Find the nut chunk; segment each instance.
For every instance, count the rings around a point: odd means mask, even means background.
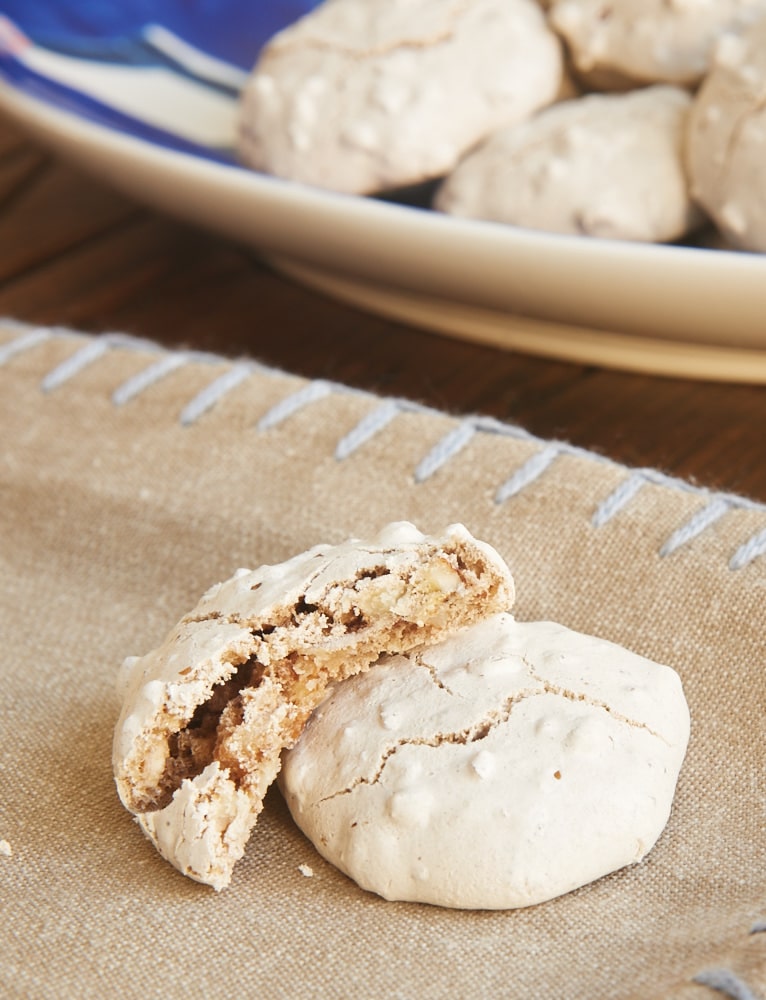
[[[238,571],[232,578],[211,588],[157,649],[144,656],[128,658],[123,666],[124,706],[115,730],[113,764],[119,796],[163,856],[183,873],[219,890],[227,885],[261,811],[265,792],[279,771],[281,751],[294,745],[329,684],[365,670],[383,653],[398,653],[445,638],[454,631],[511,607],[515,591],[509,570],[493,548],[474,539],[462,525],[453,525],[440,537],[426,537],[408,522],[390,524],[371,542],[353,539],[336,546],[320,545],[279,565]]]

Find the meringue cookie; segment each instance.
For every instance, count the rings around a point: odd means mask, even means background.
[[[522,119],[555,99],[563,77],[561,43],[547,25],[543,12],[533,0],[331,0],[275,36],[261,54],[241,97],[240,154],[245,164],[275,175],[349,193],[368,193],[414,184],[447,173],[469,147],[501,125]]]
[[[691,99],[687,92],[676,87],[658,85],[622,95],[590,95],[567,101],[545,110],[530,121],[501,130],[465,158],[436,193],[435,207],[450,214],[493,220],[551,232],[650,242],[667,242],[683,236],[702,220],[690,197],[683,158],[684,139]]]
[[[616,0],[606,3],[601,0],[553,0],[548,21],[568,43],[577,69],[586,75],[617,74],[624,82],[641,83],[665,82],[691,86],[699,82],[709,68],[715,44],[725,32],[741,30],[766,13],[766,0]]]
[[[713,219],[721,233],[736,247],[747,250],[766,252],[766,104],[766,16],[741,36],[725,36],[718,45],[713,68],[700,89],[694,103],[689,122],[687,156],[693,195]]]
[[[414,901],[458,908],[498,909],[528,906],[556,897],[643,858],[654,845],[667,822],[689,735],[689,713],[677,673],[611,643],[547,622],[518,623],[508,614],[497,614],[430,648],[384,658],[365,674],[338,685],[315,712],[294,749],[285,754],[280,784],[293,818],[323,856],[363,887],[390,900]]]

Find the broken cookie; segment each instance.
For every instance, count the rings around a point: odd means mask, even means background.
[[[323,699],[328,684],[364,670],[384,652],[398,653],[442,639],[457,629],[512,606],[514,584],[505,563],[491,547],[474,539],[462,525],[453,525],[440,537],[426,537],[408,522],[391,524],[371,541],[352,540],[336,546],[321,545],[278,565],[238,571],[232,578],[210,589],[153,653],[127,659],[123,669],[124,706],[115,730],[113,764],[119,796],[163,856],[185,874],[219,889],[227,885],[260,813],[264,794],[280,769],[280,752],[295,743],[312,711]]]
[[[437,645],[381,660],[366,674],[334,688],[314,714],[294,749],[285,755],[280,784],[294,819],[325,858],[365,888],[389,899],[477,909],[515,908],[543,902],[644,858],[666,825],[689,735],[689,714],[678,675],[670,669],[610,643],[549,622],[521,623],[502,613],[464,630]]]

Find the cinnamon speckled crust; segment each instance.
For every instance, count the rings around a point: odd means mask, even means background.
[[[262,806],[263,796],[279,770],[281,750],[294,744],[312,710],[323,697],[328,683],[362,671],[384,651],[400,651],[443,638],[451,631],[513,604],[513,582],[506,565],[491,547],[475,540],[462,525],[453,525],[440,537],[426,537],[409,523],[390,524],[372,541],[351,540],[336,546],[320,545],[279,565],[238,571],[232,578],[211,588],[158,648],[144,656],[127,658],[120,676],[125,701],[114,735],[113,765],[119,796],[163,856],[186,875],[219,889],[229,883],[235,862],[241,857]]]
[[[263,52],[242,95],[240,155],[246,164],[271,174],[349,193],[368,193],[417,183],[449,172],[463,152],[497,127],[522,119],[556,98],[562,78],[562,47],[535,1],[527,0],[331,0],[276,36]]]
[[[591,95],[564,102],[545,110],[531,120],[499,131],[465,158],[437,192],[434,207],[454,215],[487,219],[552,232],[648,242],[666,242],[682,237],[702,220],[690,196],[683,158],[684,140],[691,98],[682,88],[658,85],[624,94]]]
[[[286,754],[279,781],[294,819],[323,856],[365,888],[388,898],[462,908],[501,909],[535,905],[644,858],[666,826],[689,736],[689,713],[677,673],[609,642],[548,622],[520,623],[500,613],[430,648],[380,660],[368,673],[335,688],[315,712],[295,748]]]
[[[687,155],[693,195],[711,216],[722,234],[735,246],[746,250],[766,252],[766,102],[766,16],[741,36],[725,36],[718,45],[713,67],[698,93],[693,106],[689,125]]]
[[[716,41],[727,31],[738,31],[752,23],[766,12],[766,0],[611,0],[552,0],[549,17],[550,23],[568,43],[577,68],[587,76],[595,73],[597,78],[606,79],[613,73],[623,87],[628,80],[635,84],[660,82],[687,85],[695,85],[707,73]]]

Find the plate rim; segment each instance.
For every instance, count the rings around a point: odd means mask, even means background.
[[[229,236],[255,246],[268,256],[294,261],[299,266],[314,268],[346,281],[351,280],[400,293],[399,309],[408,296],[429,297],[484,311],[488,308],[517,324],[520,316],[535,322],[567,324],[575,334],[581,328],[647,340],[679,342],[751,353],[766,347],[766,331],[753,315],[743,324],[743,303],[766,310],[766,255],[683,246],[659,246],[537,232],[480,220],[462,220],[421,208],[319,189],[169,148],[85,119],[71,111],[21,92],[5,79],[0,79],[0,106],[26,131],[88,171],[91,153],[110,159],[112,167],[123,158],[123,170],[99,175],[132,196],[208,228],[211,219],[195,218],[189,209],[127,182],[124,166],[140,164],[144,171],[179,173],[209,189],[220,183],[249,203],[245,225],[226,220],[212,226]],[[474,270],[491,262],[496,277],[500,260],[523,271],[519,284],[536,271],[536,281],[568,265],[570,284],[594,268],[606,267],[607,279],[634,267],[636,280],[645,290],[654,281],[670,297],[679,272],[712,306],[711,293],[721,292],[731,310],[725,338],[713,324],[726,319],[697,308],[702,322],[694,332],[681,331],[683,308],[670,301],[670,323],[657,323],[649,333],[645,321],[633,325],[593,316],[568,308],[567,299],[553,303],[557,308],[537,309],[522,300],[514,306],[505,293],[496,301],[486,300],[487,281],[472,296],[455,266],[455,244],[466,245],[481,258],[472,262]],[[387,239],[395,250],[403,242],[416,245],[419,253],[433,252],[451,265],[447,280],[432,273],[425,285],[420,273],[413,278],[384,246]],[[359,254],[360,232],[372,226],[380,245],[370,261]],[[333,223],[325,232],[327,260],[318,255],[317,226]],[[264,231],[252,223],[254,212],[261,211],[271,220]],[[302,217],[304,230],[314,236],[301,245],[294,230]],[[289,238],[275,238],[275,224],[281,214]],[[338,239],[351,241],[344,254]],[[533,343],[522,349],[535,354]]]

